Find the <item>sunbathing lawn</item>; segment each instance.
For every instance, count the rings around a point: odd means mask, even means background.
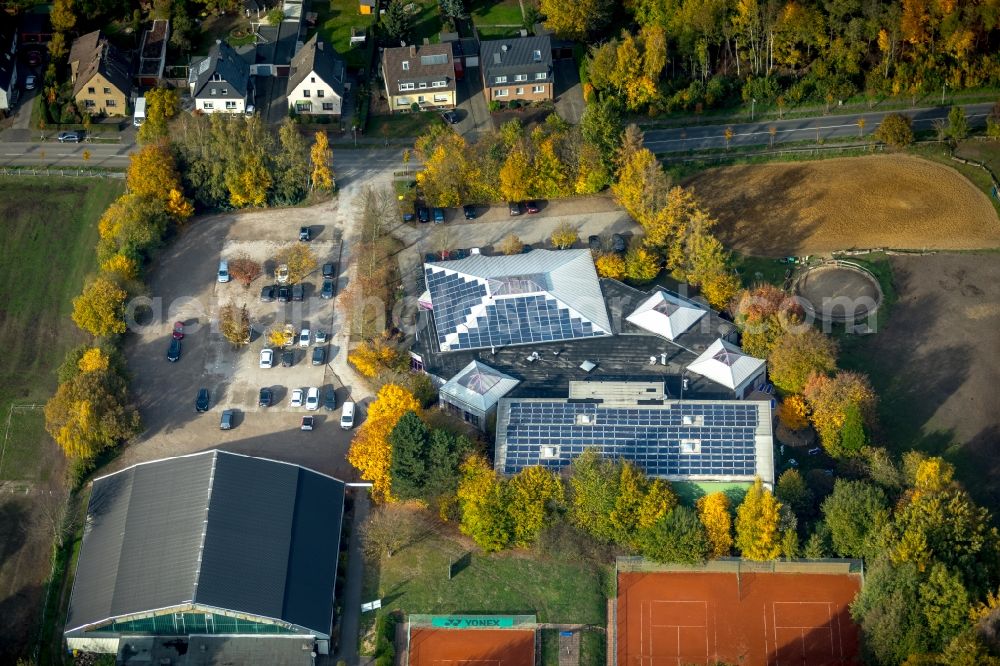
[[[476,0],[470,4],[472,18],[477,27],[481,30],[485,27],[494,26],[514,25],[520,27],[524,20],[517,0]]]
[[[364,61],[366,51],[362,44],[351,48],[350,39],[352,27],[365,28],[374,23],[375,15],[361,15],[359,11],[359,4],[357,0],[315,0],[311,6],[311,11],[318,12],[317,24],[321,37],[332,45],[350,67],[362,67],[368,65]],[[312,36],[310,32],[308,39]]]
[[[442,29],[442,24],[439,7],[437,0],[417,0],[414,4],[420,9],[414,18],[410,38],[412,43],[421,44],[425,37],[431,43],[439,43],[440,39],[439,34]]]

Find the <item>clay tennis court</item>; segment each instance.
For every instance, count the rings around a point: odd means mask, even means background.
[[[617,610],[617,665],[622,666],[683,666],[694,664],[736,663],[747,666],[853,666],[860,663],[858,627],[851,622],[848,607],[862,584],[859,575],[780,573],[630,572],[619,574]]]
[[[535,630],[501,629],[443,629],[414,627],[411,631],[409,649],[409,666],[535,666]]]

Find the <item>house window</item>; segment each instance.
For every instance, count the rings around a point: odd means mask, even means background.
[[[308,113],[311,109],[311,103],[306,101],[296,101],[296,110],[301,113]]]
[[[449,95],[437,94],[433,98],[435,103],[446,103],[450,101]]]
[[[85,109],[86,108],[94,108],[95,104],[93,100],[92,100],[86,99],[88,100],[84,100]]]
[[[212,102],[203,102],[203,109],[208,110],[213,110],[214,108],[214,103]]]
[[[104,87],[103,92],[106,96],[107,95],[111,94],[111,88],[107,87]]]
[[[323,111],[333,111],[334,109],[334,104],[330,102],[323,102],[322,107]]]
[[[403,83],[399,84],[399,86],[400,91],[405,90],[413,90],[414,88],[414,84],[412,83]]]
[[[510,90],[506,89],[498,89],[494,91],[494,96],[497,97],[504,97],[508,96]]]
[[[533,53],[533,61],[536,62],[540,62],[541,60],[541,51],[539,50],[534,50]]]
[[[535,79],[538,80],[544,80],[548,77],[546,73],[536,73],[535,75]]]
[[[540,94],[545,92],[545,87],[540,85],[535,85],[537,86],[533,86],[532,92],[536,94]]]
[[[96,89],[93,87],[88,87],[87,91],[89,95],[90,94],[94,94],[96,93]]]
[[[312,95],[311,94],[310,90],[306,90],[303,90],[303,97],[308,98]]]
[[[221,94],[224,95],[228,95],[228,88],[222,88],[222,90]]]
[[[116,101],[112,99],[107,99],[105,103],[105,107],[109,108],[116,107]]]
[[[397,97],[396,100],[396,106],[409,106],[411,102],[410,97]]]
[[[310,81],[311,83],[315,83],[316,81],[315,77],[310,77]]]
[[[426,82],[421,82],[418,87],[421,89],[426,89],[428,86]]]
[[[527,75],[525,74],[517,74],[519,75],[515,75],[515,81],[519,82],[526,81],[527,79]]]
[[[499,76],[495,78],[495,83],[500,84],[506,83],[507,81],[507,77],[505,76]]]
[[[407,71],[409,71],[410,67],[409,65],[409,61],[402,61],[402,70]]]
[[[226,101],[225,106],[226,110],[234,110],[238,107],[236,101]]]
[[[417,97],[417,100],[418,104],[422,104],[426,103],[426,101],[425,96],[421,95]]]
[[[436,81],[432,82],[431,86],[437,88],[442,88],[447,86],[447,82],[445,81]]]
[[[524,93],[524,88],[520,87],[519,86],[516,90],[515,94],[518,95],[523,95]]]
[[[323,98],[325,95],[325,91],[321,89],[317,90],[317,97],[319,98]]]
[[[215,96],[217,95],[217,89],[213,87],[214,88],[210,88],[210,95]]]

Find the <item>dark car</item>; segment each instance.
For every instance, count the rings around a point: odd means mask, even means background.
[[[183,322],[178,321],[174,323],[173,327],[172,338],[176,340],[183,339],[185,334],[185,326]]]
[[[178,339],[172,339],[167,353],[167,361],[174,362],[178,361],[181,355],[181,341]]]
[[[277,288],[277,302],[288,302],[291,298],[291,288],[287,286],[282,286]]]
[[[281,367],[292,367],[294,364],[294,352],[290,350],[283,352],[281,356]]]
[[[297,302],[304,301],[304,286],[301,284],[297,284],[292,286],[291,293],[291,300]]]
[[[321,291],[321,298],[326,299],[332,299],[334,295],[334,281],[331,279],[327,279],[323,281]]]
[[[422,206],[417,209],[417,216],[420,223],[426,223],[430,221],[430,213],[428,208]]]
[[[416,216],[412,209],[407,209],[402,212],[402,218],[403,222],[415,222]]]
[[[260,389],[259,394],[258,406],[262,407],[270,407],[273,403],[273,391],[269,388],[265,387]]]
[[[223,410],[220,421],[220,430],[228,430],[233,428],[234,422],[234,410]]]
[[[463,205],[463,210],[464,216],[466,220],[471,220],[476,218],[476,206],[469,204]]]
[[[625,240],[623,236],[619,234],[613,234],[611,237],[611,247],[612,251],[618,253],[622,253],[626,251],[626,244]]]
[[[523,212],[522,204],[519,202],[508,202],[509,212],[510,216],[517,216],[522,214]]]
[[[304,227],[300,227],[298,239],[301,241],[305,241],[307,242],[311,240],[311,228],[307,226],[302,226]]]
[[[80,143],[83,139],[83,131],[69,131],[67,132],[60,132],[57,136],[57,140],[61,143]]]
[[[443,119],[446,123],[451,124],[458,124],[459,120],[457,113],[453,111],[445,111],[441,114]]]
[[[312,365],[324,365],[326,358],[326,348],[322,346],[318,346],[313,349],[312,358]]]
[[[274,285],[268,285],[261,288],[260,297],[260,302],[272,302],[275,298],[276,293],[276,289]]]
[[[324,263],[322,266],[322,277],[325,279],[331,279],[335,277],[337,272],[335,263],[329,262],[331,263]]]
[[[43,57],[41,52],[37,50],[33,50],[28,52],[27,57],[27,64],[33,67],[40,65],[42,61]]]
[[[201,388],[197,395],[195,403],[196,411],[200,413],[206,412],[208,410],[210,403],[210,394],[208,388]]]
[[[327,386],[323,392],[323,407],[328,411],[334,411],[336,408],[336,394],[333,386]]]
[[[600,236],[596,235],[590,235],[588,238],[588,246],[590,250],[594,252],[598,252],[602,251],[602,242]]]
[[[315,424],[315,417],[311,416],[303,416],[301,419],[300,429],[304,431],[313,431]]]
[[[532,214],[538,213],[540,209],[539,202],[532,200],[525,203],[527,213]]]
[[[432,209],[434,224],[440,224],[445,222],[445,214],[443,209],[438,207]]]

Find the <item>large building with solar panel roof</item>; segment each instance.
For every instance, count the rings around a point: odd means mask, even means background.
[[[772,418],[770,401],[673,400],[667,397],[662,382],[571,382],[567,398],[502,398],[498,407],[495,459],[496,470],[505,474],[515,474],[525,467],[538,465],[558,469],[566,466],[587,449],[596,449],[606,458],[630,460],[652,477],[704,486],[702,490],[712,490],[715,484],[747,485],[759,476],[768,485],[774,482]]]
[[[312,664],[316,653],[327,654],[334,621],[334,595],[346,484],[332,477],[292,464],[215,450],[141,464],[94,480],[64,635],[71,650],[118,653],[120,663],[237,663]]]

